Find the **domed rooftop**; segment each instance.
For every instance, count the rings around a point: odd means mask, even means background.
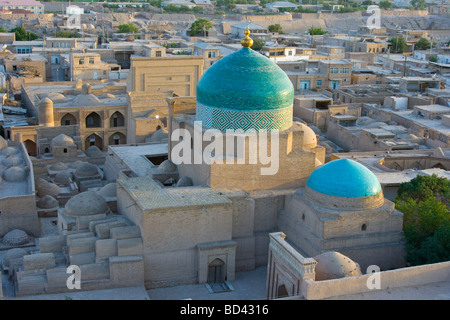
[[[332,251],[320,254],[314,258],[317,262],[315,269],[315,280],[318,281],[335,279],[340,278],[353,276],[357,276],[362,274],[359,265],[352,260],[338,252]]]
[[[85,150],[85,154],[89,157],[99,157],[103,156],[103,155],[102,151],[97,147],[98,146],[92,145]]]
[[[67,102],[67,98],[62,94],[60,93],[52,92],[47,95],[47,99],[48,98],[54,103],[63,103]]]
[[[380,183],[378,179],[369,169],[355,161],[347,159],[339,159],[327,163],[314,170],[308,179],[306,185],[307,186],[315,191],[328,195],[340,197],[364,197],[377,195],[382,191]]]
[[[101,104],[102,103],[100,99],[95,96],[95,95],[91,93],[89,94],[81,94],[75,97],[72,101],[72,103],[77,105],[84,106],[96,106]]]
[[[294,87],[286,74],[275,62],[250,48],[251,43],[240,42],[245,46],[238,51],[226,56],[213,64],[205,73],[197,84],[197,120],[202,121],[204,126],[221,130],[232,129],[241,129],[245,131],[249,129],[283,130],[289,128],[292,124],[292,110],[294,94]]]
[[[71,175],[71,173],[66,171],[61,171],[56,174],[54,178],[54,182],[58,184],[64,185],[66,186],[70,184],[71,180],[70,181]]]
[[[21,248],[12,248],[14,249],[9,249],[6,253],[5,257],[4,258],[4,264],[8,267],[10,267],[10,264],[12,260],[20,259],[24,258],[22,257],[29,254],[28,253],[25,249]]]
[[[63,171],[68,169],[68,167],[65,163],[61,162],[56,162],[58,163],[52,164],[49,168],[50,170],[57,171]]]
[[[14,155],[20,152],[19,151],[17,148],[13,147],[7,147],[1,150],[1,152],[2,154],[7,156],[10,155]]]
[[[14,246],[25,244],[29,242],[30,238],[27,234],[27,233],[22,230],[16,229],[13,230],[8,232],[3,238],[3,243],[7,245]]]
[[[172,161],[168,160],[164,160],[159,166],[158,169],[160,172],[167,173],[171,173],[176,171],[177,167]]]
[[[3,172],[3,177],[5,181],[10,182],[21,182],[25,180],[26,178],[26,173],[24,169],[20,167],[14,166],[7,169]]]
[[[303,140],[303,144],[304,148],[313,148],[317,146],[317,138],[316,134],[313,130],[313,129],[306,125],[302,124],[298,124],[299,128],[304,132]]]
[[[61,191],[60,187],[57,185],[53,183],[47,181],[41,178],[39,178],[37,182],[37,194],[39,197],[43,197],[47,195],[54,197],[58,196]]]
[[[69,164],[69,167],[73,169],[75,169],[82,165],[83,163],[84,165],[84,162],[79,160],[76,160],[76,161]]]
[[[168,139],[168,131],[162,128],[153,133],[153,134],[145,139],[145,142],[152,142],[161,141],[167,139]]]
[[[98,194],[99,194],[104,197],[116,197],[116,183],[114,182],[107,184],[104,186],[98,191],[97,190]]]
[[[74,216],[86,216],[100,214],[109,212],[109,208],[103,197],[97,193],[93,191],[87,191],[80,193],[70,199],[66,204],[64,209],[67,214]]]
[[[75,173],[75,175],[85,177],[94,176],[99,174],[97,166],[86,162],[76,168]]]
[[[52,139],[51,144],[52,147],[58,146],[56,147],[72,146],[74,143],[73,139],[70,137],[64,134],[61,134]]]
[[[49,209],[58,207],[59,205],[58,201],[53,197],[49,195],[46,195],[40,199],[37,203],[37,207],[43,209]]]
[[[14,155],[11,155],[6,158],[2,160],[2,164],[7,167],[19,166],[20,165],[24,163],[23,159]]]
[[[184,187],[193,186],[193,182],[192,182],[191,178],[190,178],[186,176],[182,176],[178,181],[176,185],[176,187]]]

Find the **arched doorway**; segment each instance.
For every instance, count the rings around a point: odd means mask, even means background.
[[[101,151],[103,148],[103,139],[96,134],[91,134],[90,136],[86,137],[85,142],[85,149],[89,148],[91,146],[97,146]]]
[[[101,123],[101,119],[100,115],[95,112],[91,112],[86,118],[86,128],[98,128],[102,126]]]
[[[77,120],[75,116],[69,113],[67,114],[65,114],[61,119],[61,126],[71,125],[75,125],[77,124]]]
[[[218,258],[217,258],[211,262],[208,266],[208,271],[207,282],[211,284],[217,283],[221,283],[225,281],[226,273],[225,265],[224,261]]]
[[[125,125],[125,120],[123,114],[118,111],[117,110],[110,118],[110,127],[121,127]]]
[[[27,150],[29,156],[36,156],[37,154],[37,148],[36,143],[31,140],[28,139],[24,141],[24,144]]]
[[[125,144],[126,142],[126,136],[123,134],[119,132],[112,134],[109,139],[109,145],[114,145]]]

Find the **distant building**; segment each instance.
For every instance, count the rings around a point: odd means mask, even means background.
[[[297,9],[298,5],[295,4],[290,2],[284,1],[278,1],[274,2],[266,4],[266,8],[272,9],[287,8],[293,9]]]
[[[202,42],[198,42],[194,44],[194,48],[193,55],[196,56],[203,56],[205,60],[204,68],[204,72],[205,71],[217,61],[220,59],[220,48],[211,44]]]
[[[267,28],[251,22],[241,22],[243,23],[236,24],[231,26],[231,33],[236,37],[240,38],[244,37],[244,32],[246,29],[248,27],[253,37],[260,37],[260,35],[269,34],[269,30]]]
[[[39,2],[35,0],[0,0],[0,10],[4,10],[21,9],[29,11],[32,13],[37,14],[43,14],[44,12],[44,5],[43,5]]]
[[[165,7],[171,5],[179,7],[183,6],[187,6],[188,8],[192,8],[196,6],[197,5],[189,1],[181,0],[166,0],[168,1],[163,1],[161,4],[162,7]]]
[[[70,15],[75,14],[84,14],[84,9],[74,5],[73,5],[66,7],[66,14]]]

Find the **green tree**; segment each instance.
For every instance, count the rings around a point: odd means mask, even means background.
[[[80,36],[75,32],[74,32],[63,30],[55,32],[55,37],[58,38],[79,38]]]
[[[269,31],[272,32],[278,33],[282,33],[282,28],[280,24],[272,24],[274,25],[269,25],[268,28]]]
[[[424,0],[411,0],[410,3],[415,9],[421,10],[425,9],[426,5],[426,1]]]
[[[321,29],[323,28],[315,28],[311,27],[309,30],[309,34],[312,35],[322,35],[327,33],[328,32]]]
[[[259,38],[255,38],[257,39],[254,39],[253,46],[252,44],[251,49],[255,50],[256,51],[260,51],[263,47],[264,45],[265,47],[266,43],[263,39]]]
[[[437,248],[430,248],[430,243],[439,242],[446,237],[441,236],[450,232],[450,215],[447,206],[432,197],[430,197],[422,201],[417,202],[412,199],[396,202],[396,208],[404,214],[403,230],[406,242],[406,260],[413,265],[432,263],[438,261],[428,261],[429,257],[436,256],[442,256],[442,252],[440,253],[435,251]],[[449,250],[446,254],[450,254]],[[446,245],[442,244],[443,248]]]
[[[392,53],[402,53],[406,50],[407,46],[406,40],[403,37],[399,36],[397,37],[391,38],[391,39],[387,41],[391,43],[391,45],[390,49]]]
[[[431,44],[429,40],[425,38],[420,38],[415,44],[414,48],[418,50],[426,50],[431,48]]]
[[[0,32],[5,33],[3,32],[7,32],[5,28],[4,27],[0,27]]]
[[[38,39],[38,36],[34,33],[27,31],[26,31],[24,27],[18,27],[11,30],[10,31],[11,33],[14,32],[17,41],[29,41]]]
[[[199,18],[193,23],[192,24],[189,30],[191,36],[200,35],[201,35],[205,36],[207,31],[213,27],[211,22],[209,20],[201,18]]]
[[[437,201],[444,203],[446,206],[450,206],[450,180],[445,178],[439,177],[437,175],[427,176],[418,175],[418,176],[407,183],[400,184],[397,194],[396,201],[405,201],[409,199],[412,199],[417,202],[423,201],[433,196]]]
[[[217,0],[216,2],[216,6],[218,7],[222,7],[227,9],[230,10],[234,9],[236,6],[236,1],[234,0]]]
[[[437,62],[438,60],[436,56],[432,55],[431,57],[430,55],[429,61],[432,62]]]
[[[121,33],[135,33],[139,32],[139,29],[134,23],[130,22],[131,23],[123,24],[119,25],[118,28],[118,32]]]
[[[403,229],[406,241],[406,259],[413,265],[432,263],[450,260],[450,214],[449,210],[450,198],[450,180],[435,176],[420,176],[420,175],[408,182],[400,185],[395,202],[396,208],[404,214]]]
[[[382,9],[386,10],[392,8],[393,5],[392,2],[391,2],[387,0],[383,1],[380,1],[379,3],[379,7]]]

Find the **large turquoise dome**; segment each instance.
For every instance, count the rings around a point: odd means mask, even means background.
[[[249,48],[244,47],[238,51],[227,56],[218,61],[207,70],[197,85],[197,120],[202,121],[204,126],[221,130],[232,129],[241,129],[246,130],[250,129],[283,130],[289,128],[292,124],[292,110],[294,95],[294,88],[286,73],[271,60]]]
[[[380,183],[377,177],[367,168],[363,165],[355,161],[347,159],[339,159],[327,163],[314,170],[308,179],[306,185],[315,191],[328,195],[340,197],[364,197],[377,195],[382,191]]]

